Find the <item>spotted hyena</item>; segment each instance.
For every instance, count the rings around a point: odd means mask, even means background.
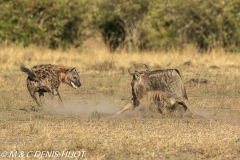
[[[20,67],[21,71],[26,73],[28,75],[27,82],[27,87],[29,92],[32,97],[36,102],[39,108],[43,107],[42,106],[42,103],[44,103],[43,96],[44,98],[44,92],[48,92],[51,95],[52,99],[57,98],[57,99],[61,106],[63,106],[62,100],[59,93],[58,89],[60,85],[61,82],[65,83],[72,87],[76,89],[81,86],[80,79],[79,75],[75,67],[69,67],[57,65],[47,64],[41,64],[43,65],[38,65],[34,66],[31,70],[23,66]]]

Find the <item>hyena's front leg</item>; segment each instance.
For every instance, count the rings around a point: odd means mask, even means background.
[[[61,107],[64,107],[61,97],[59,93],[58,89],[53,89],[53,97],[55,100],[56,98],[58,102]]]

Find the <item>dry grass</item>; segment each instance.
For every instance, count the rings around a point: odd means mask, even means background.
[[[239,79],[240,67],[239,62],[240,54],[232,54],[214,51],[207,54],[200,54],[193,48],[187,48],[181,53],[175,51],[167,53],[135,53],[131,54],[125,53],[111,54],[103,49],[93,49],[83,53],[72,50],[66,52],[49,50],[44,48],[31,47],[27,48],[9,47],[2,46],[0,54],[0,86],[1,90],[0,101],[0,151],[25,150],[45,150],[49,151],[86,150],[85,158],[90,159],[240,159],[240,113],[239,90],[240,86]],[[96,111],[86,115],[77,114],[69,115],[59,115],[54,112],[26,112],[18,109],[24,107],[29,107],[36,104],[29,95],[25,85],[26,74],[19,72],[19,66],[23,64],[28,67],[43,63],[62,64],[68,66],[76,66],[81,72],[81,79],[83,86],[78,90],[73,90],[64,84],[59,88],[64,101],[71,109],[71,100],[81,105],[76,107],[89,106],[94,107],[99,111],[104,112],[103,108],[113,113],[131,98],[130,82],[132,77],[127,74],[127,68],[136,63],[146,63],[152,68],[179,68],[185,83],[192,78],[207,78],[209,83],[193,85],[190,83],[186,84],[188,96],[194,110],[205,118],[177,117],[164,116],[154,117],[149,116],[141,117],[129,117],[125,116],[116,118],[107,116]],[[191,65],[182,65],[189,60]]]

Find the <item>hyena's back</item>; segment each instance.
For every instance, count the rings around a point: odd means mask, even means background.
[[[23,66],[20,67],[20,68],[22,72],[25,72],[28,76],[28,78],[34,81],[40,82],[39,81],[34,73],[29,69]]]
[[[50,69],[51,68],[46,66],[52,66],[50,65],[37,65],[39,66],[34,66],[31,70],[23,66],[20,67],[21,71],[26,73],[28,75],[27,82],[27,87],[29,91],[31,96],[35,93],[33,92],[38,92],[42,90],[44,92],[51,92],[52,88],[53,89],[55,88],[52,86],[55,86],[57,89],[60,84],[60,82],[58,82],[54,85],[53,85],[52,80],[53,78],[52,74],[54,73]],[[56,77],[55,75],[55,79],[59,79]],[[46,68],[47,68],[49,69],[47,70]]]

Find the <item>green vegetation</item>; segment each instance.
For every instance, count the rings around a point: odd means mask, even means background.
[[[40,1],[18,0],[0,0],[0,42],[11,43],[26,46],[33,44],[54,49],[58,48],[81,47],[83,41],[91,38],[102,37],[103,41],[111,52],[115,51],[119,48],[129,52],[136,51],[151,51],[181,48],[186,44],[192,44],[201,50],[205,51],[210,49],[223,48],[228,51],[238,52],[240,45],[240,1],[236,0],[213,0],[209,1],[205,0],[180,0],[176,1],[170,0],[154,0],[150,1],[146,0],[99,0],[95,1],[79,0],[53,0],[49,1],[45,0]]]

